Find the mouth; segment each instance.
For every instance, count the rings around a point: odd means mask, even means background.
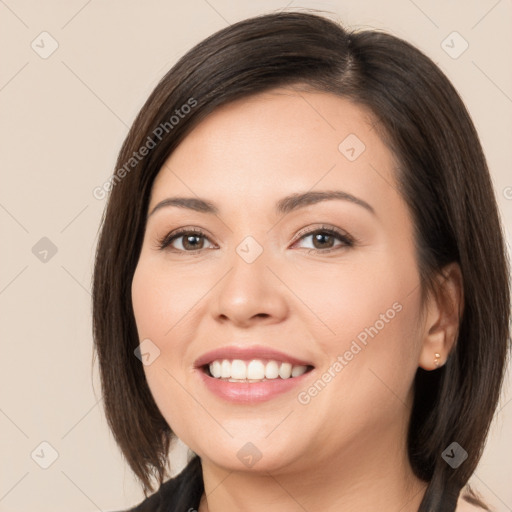
[[[239,359],[215,359],[209,363],[200,366],[197,370],[205,387],[212,393],[223,400],[234,404],[247,405],[269,401],[281,395],[285,396],[298,387],[305,386],[310,379],[310,375],[315,368],[311,365],[301,365],[293,364],[287,361],[256,359],[247,360]]]
[[[210,392],[217,397],[234,404],[254,404],[267,401],[289,393],[296,387],[303,385],[311,379],[310,375],[316,367],[310,362],[264,346],[232,346],[214,350],[202,355],[195,361],[194,367],[201,383]]]
[[[312,365],[296,364],[289,362],[272,359],[253,359],[249,360],[237,359],[216,359],[211,362],[200,367],[201,370],[209,377],[220,380],[230,382],[255,383],[269,381],[293,379],[301,376],[309,372],[314,368]]]

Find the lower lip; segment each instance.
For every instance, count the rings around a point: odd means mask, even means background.
[[[209,376],[203,370],[197,369],[200,375],[207,388],[216,395],[225,400],[236,403],[243,403],[247,404],[252,403],[264,402],[289,391],[302,383],[309,377],[313,370],[307,372],[298,377],[283,379],[278,378],[260,382],[231,382]]]

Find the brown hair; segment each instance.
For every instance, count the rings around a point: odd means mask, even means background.
[[[139,343],[131,300],[131,283],[140,253],[152,183],[168,156],[194,127],[218,106],[276,87],[287,86],[337,94],[369,108],[378,121],[378,129],[398,160],[397,181],[413,217],[423,297],[433,289],[434,278],[448,262],[459,262],[464,282],[464,310],[460,321],[458,341],[442,368],[429,372],[418,369],[414,385],[415,393],[408,438],[409,459],[416,475],[429,483],[419,511],[455,511],[457,497],[478,464],[497,403],[507,360],[509,336],[510,292],[507,256],[491,179],[477,134],[465,106],[449,80],[431,60],[412,45],[396,37],[377,30],[347,31],[338,23],[317,14],[301,12],[277,12],[240,21],[206,38],[182,57],[160,81],[139,112],[120,150],[98,241],[93,281],[93,328],[95,348],[98,355],[106,418],[118,444],[146,492],[152,490],[151,477],[156,476],[160,484],[165,480],[169,446],[174,435],[156,405],[147,384],[141,361],[133,354]],[[455,440],[469,455],[460,466],[453,470],[440,455]],[[154,142],[145,156],[134,161],[134,153]]]

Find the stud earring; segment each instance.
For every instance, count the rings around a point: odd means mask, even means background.
[[[436,368],[438,368],[440,363],[440,359],[441,355],[439,353],[435,353],[434,366],[435,364]]]

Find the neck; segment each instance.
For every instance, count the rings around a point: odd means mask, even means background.
[[[314,467],[275,471],[228,471],[205,459],[201,460],[205,493],[202,498],[199,512],[250,512],[264,510],[268,512],[321,510],[325,512],[376,510],[383,512],[417,512],[427,486],[424,482],[415,477],[408,461],[406,448],[397,443],[396,431],[392,437],[380,431],[371,444],[370,437],[351,445],[349,450],[334,454],[327,460],[317,461]]]

